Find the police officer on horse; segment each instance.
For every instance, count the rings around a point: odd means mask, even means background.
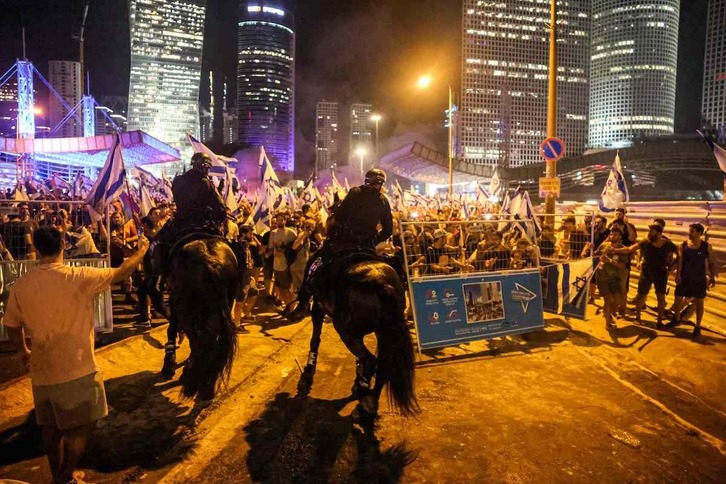
[[[361,249],[374,255],[376,245],[386,240],[393,234],[393,219],[390,206],[382,191],[387,176],[381,169],[371,169],[366,173],[364,185],[352,188],[340,204],[332,209],[333,213],[328,222],[327,237],[325,243],[309,260],[298,296],[298,306],[286,316],[293,321],[299,320],[309,314],[309,306],[312,295],[309,287],[311,268],[328,262],[342,251]],[[379,223],[382,228],[378,230]]]
[[[204,153],[198,152],[193,155],[191,160],[192,168],[183,174],[175,178],[172,185],[172,191],[177,210],[174,216],[174,228],[177,233],[189,229],[198,229],[218,235],[222,233],[222,227],[227,217],[225,205],[220,194],[209,177],[209,171],[212,165],[210,157]]]

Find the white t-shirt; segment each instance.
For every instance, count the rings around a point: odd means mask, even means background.
[[[32,342],[30,365],[30,373],[33,385],[52,385],[74,380],[98,371],[94,353],[93,299],[95,295],[109,287],[113,279],[114,269],[66,266],[60,262],[36,266],[19,278],[12,288],[3,322],[7,327],[19,327],[23,324]]]

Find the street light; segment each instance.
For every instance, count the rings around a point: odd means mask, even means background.
[[[379,123],[383,117],[379,114],[373,114],[370,119],[375,123],[375,153],[376,161],[378,160],[379,146]]]
[[[364,176],[363,171],[363,163],[364,157],[366,153],[366,149],[365,148],[361,146],[356,149],[355,154],[359,156],[360,158],[360,174],[362,180]]]
[[[447,83],[448,91],[448,109],[447,113],[448,123],[448,144],[447,151],[449,174],[449,189],[448,191],[450,200],[453,194],[453,115],[452,103],[453,97],[451,85]],[[420,78],[417,83],[417,87],[420,89],[427,89],[432,83],[432,78],[428,75]]]

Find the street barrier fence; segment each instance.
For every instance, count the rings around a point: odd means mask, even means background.
[[[56,226],[64,232],[66,248],[64,256],[64,263],[71,266],[109,268],[107,232],[108,219],[92,224],[82,201],[65,201],[43,200],[24,201],[20,200],[0,200],[0,214],[2,218],[0,226],[0,341],[7,339],[7,334],[2,322],[11,288],[17,279],[38,263],[32,247],[32,232],[40,226],[49,225]],[[94,298],[94,326],[97,333],[107,333],[113,331],[113,320],[111,290],[108,289]]]
[[[543,328],[544,324],[538,248],[523,234],[533,221],[492,218],[482,220],[446,223],[428,222],[401,222],[403,253],[419,351],[472,341],[528,332]],[[498,233],[506,233],[504,242]]]

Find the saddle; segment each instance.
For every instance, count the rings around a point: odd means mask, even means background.
[[[153,272],[160,275],[164,275],[168,273],[171,261],[180,248],[186,244],[193,241],[212,238],[226,241],[223,237],[208,227],[205,226],[201,227],[190,227],[177,230],[170,230],[162,235],[151,249],[152,253],[151,258]]]
[[[329,257],[319,256],[311,265],[308,274],[309,287],[314,294],[320,294],[325,292],[339,284],[338,280],[344,268],[358,263],[375,261],[380,262],[388,262],[376,254],[374,250],[366,248],[357,247],[343,249],[333,252]]]

